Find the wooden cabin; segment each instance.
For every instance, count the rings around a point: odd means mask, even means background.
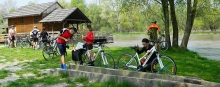
[[[42,30],[42,27],[45,27],[47,31],[58,31],[65,27],[67,28],[72,24],[78,24],[76,25],[83,23],[91,23],[91,21],[81,12],[79,8],[62,9],[64,8],[57,2],[49,2],[47,3],[32,5],[23,6],[19,8],[10,14],[5,17],[6,18],[8,19],[8,28],[10,28],[10,25],[15,25],[15,29],[16,33],[20,33],[29,32],[33,29],[33,26],[37,26],[40,31]]]

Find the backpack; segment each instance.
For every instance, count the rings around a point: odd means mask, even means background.
[[[38,32],[38,30],[33,30],[32,33],[33,33],[33,37],[36,38],[37,38]]]
[[[47,38],[48,33],[45,31],[44,30],[41,34],[42,39],[43,38]]]
[[[64,29],[60,30],[61,36],[64,32],[68,31],[68,28],[62,28]],[[73,35],[69,38],[71,39]]]

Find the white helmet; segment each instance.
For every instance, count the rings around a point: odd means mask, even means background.
[[[35,28],[37,28],[37,26],[32,27]]]

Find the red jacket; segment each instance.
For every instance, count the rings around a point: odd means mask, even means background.
[[[89,31],[86,36],[83,40],[86,41],[87,44],[93,44],[94,39],[94,35],[92,31]]]
[[[71,30],[67,30],[62,33],[64,34],[61,34],[61,36],[67,39],[69,39],[73,36],[72,35],[69,31]],[[61,44],[65,44],[66,42],[66,41],[60,38],[57,38],[57,43]]]

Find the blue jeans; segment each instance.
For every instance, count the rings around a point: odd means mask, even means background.
[[[63,44],[57,43],[57,46],[60,52],[61,56],[64,55],[65,55],[66,51],[66,44]]]

